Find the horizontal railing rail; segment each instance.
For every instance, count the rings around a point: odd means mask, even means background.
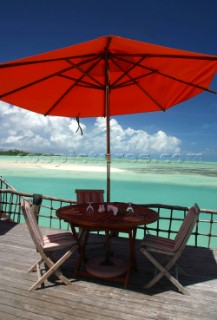
[[[148,233],[171,238],[175,237],[186,214],[189,208],[184,206],[178,206],[162,204],[142,204],[146,207],[148,207],[158,212],[159,218],[156,222],[145,226],[139,226],[137,232],[137,238],[141,239]],[[208,248],[217,248],[217,210],[204,209],[200,209],[200,214],[195,228],[191,236],[188,244],[192,245],[196,247],[202,246]],[[34,194],[21,192],[12,187],[8,184],[0,177],[0,183],[1,187],[0,192],[0,219],[7,218],[19,223],[24,223],[23,216],[21,210],[21,201],[22,197],[28,199],[33,203]],[[71,199],[64,199],[45,195],[41,195],[42,201],[38,215],[38,225],[56,228],[65,229],[69,229],[69,225],[56,217],[56,210],[63,206],[76,204],[76,201]]]

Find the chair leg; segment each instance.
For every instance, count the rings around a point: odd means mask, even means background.
[[[41,265],[43,263],[43,259],[41,257],[28,271],[28,273],[36,271],[38,265]]]
[[[75,246],[68,251],[55,263],[52,262],[49,257],[45,256],[43,258],[44,262],[45,262],[49,269],[48,270],[29,290],[30,291],[32,291],[39,287],[50,275],[54,273],[63,283],[67,285],[71,285],[71,284],[70,280],[63,276],[61,272],[58,269],[63,263],[66,260],[77,250],[77,246]]]
[[[143,248],[141,248],[141,252],[157,267],[160,272],[150,281],[145,285],[145,288],[150,288],[155,284],[164,276],[166,276],[178,289],[178,290],[184,294],[189,295],[188,291],[171,275],[168,271],[174,264],[176,260],[177,259],[173,257],[167,264],[164,268],[148,251]]]
[[[188,275],[177,263],[176,265],[177,273],[185,276],[189,276]]]
[[[175,276],[178,281],[179,274],[186,276],[187,276],[187,274],[176,262],[175,267]],[[168,264],[166,263],[169,263],[171,259],[171,256],[167,255],[165,255],[162,257],[163,258],[159,260],[160,264],[164,266]]]

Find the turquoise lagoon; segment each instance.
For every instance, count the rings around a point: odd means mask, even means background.
[[[203,208],[217,210],[217,162],[169,161],[160,161],[154,160],[149,162],[141,160],[123,160],[117,159],[112,162],[112,168],[122,169],[117,172],[111,172],[111,201],[120,201],[136,203],[158,203],[185,206],[190,206],[196,202]],[[52,159],[48,157],[37,160],[30,158],[35,167],[29,169],[27,165],[30,159],[22,158],[1,156],[0,161],[6,161],[15,165],[10,168],[2,168],[0,174],[3,178],[18,190],[30,193],[41,193],[46,195],[70,199],[75,199],[75,195],[74,190],[78,188],[101,188],[106,190],[106,172],[87,172],[70,170],[70,166],[80,165],[105,168],[105,161],[98,159],[87,159],[70,157],[61,159],[57,158]],[[49,164],[50,169],[43,168],[43,164]],[[63,170],[64,165],[67,164],[67,168]],[[19,164],[19,168],[15,167]]]
[[[159,161],[125,160],[115,159],[112,161],[111,184],[111,201],[153,204],[156,203],[185,206],[189,207],[196,202],[199,204],[200,208],[217,210],[217,162],[171,161]],[[72,158],[74,157],[52,159],[48,157],[44,157],[39,160],[31,157],[31,162],[35,164],[33,169],[28,166],[30,159],[23,158],[0,156],[0,163],[1,170],[0,175],[11,185],[20,191],[30,193],[38,193],[49,196],[75,200],[76,198],[74,190],[80,188],[89,189],[93,188],[106,190],[106,165],[104,160],[100,159]],[[87,166],[92,168],[99,167],[105,172],[71,170],[73,167],[78,165]],[[203,233],[208,234],[209,230],[208,224],[199,223],[199,228]],[[206,246],[208,238],[202,236],[199,240],[201,246]],[[10,168],[1,165],[1,161],[11,163]],[[217,235],[216,224],[213,228],[213,233]],[[137,233],[138,238],[142,238],[142,232]],[[211,247],[216,247],[212,239]],[[49,164],[49,169],[43,167]],[[119,170],[114,172],[114,168]],[[178,224],[175,228],[179,229]]]

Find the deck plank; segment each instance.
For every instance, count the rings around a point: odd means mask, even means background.
[[[216,320],[217,308],[217,251],[203,248],[186,248],[179,262],[180,266],[188,273],[187,277],[181,276],[181,281],[189,290],[191,296],[185,296],[178,292],[172,284],[163,278],[159,283],[149,290],[144,290],[143,286],[150,277],[150,270],[151,266],[139,252],[137,243],[136,253],[137,251],[138,273],[132,269],[128,289],[123,289],[122,284],[82,277],[73,279],[73,272],[78,253],[64,265],[64,272],[72,281],[72,286],[67,286],[51,281],[46,283],[46,288],[37,290],[30,294],[27,289],[35,282],[37,277],[36,273],[27,273],[28,268],[35,262],[38,257],[25,225],[9,223],[5,221],[0,221],[0,314],[3,320],[18,319],[35,319],[39,320],[60,319],[104,319],[108,320],[113,319],[133,320],[142,319],[203,319]],[[128,244],[128,239],[121,239],[114,238],[112,242],[112,250],[115,255],[127,260],[129,251]],[[97,249],[88,249],[87,256],[96,256],[103,253],[103,248]],[[56,231],[44,228],[45,234]]]

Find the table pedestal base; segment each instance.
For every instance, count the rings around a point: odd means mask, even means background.
[[[105,257],[101,256],[96,258],[89,260],[87,264],[86,265],[86,271],[93,276],[99,278],[108,279],[118,277],[124,274],[128,271],[128,263],[118,258],[114,257],[110,257],[109,262],[110,263],[105,263]]]

